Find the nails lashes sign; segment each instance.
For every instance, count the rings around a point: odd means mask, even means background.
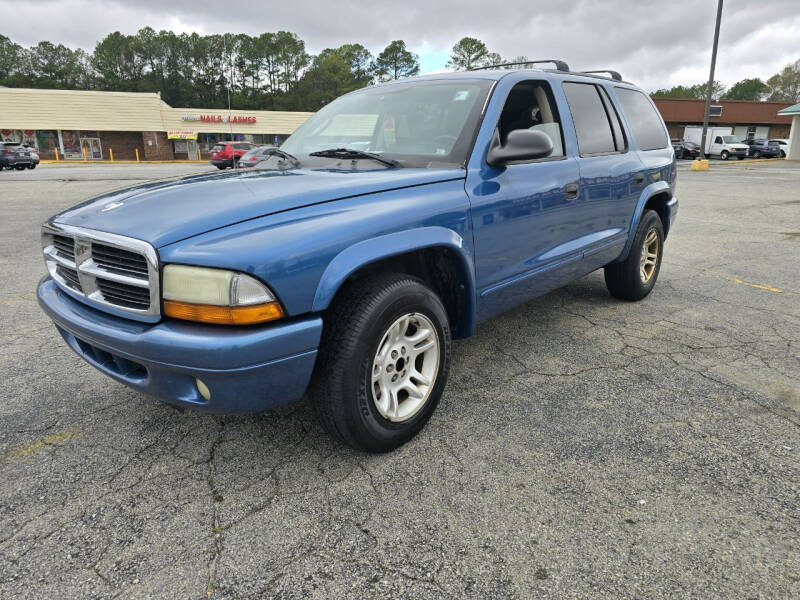
[[[183,114],[181,118],[182,121],[197,121],[214,123],[253,124],[257,122],[256,116],[234,116],[212,115],[190,114]]]

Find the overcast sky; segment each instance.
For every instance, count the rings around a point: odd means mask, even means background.
[[[611,68],[620,71],[625,78],[649,90],[680,84],[693,84],[707,79],[716,5],[714,0],[524,0],[443,2],[435,0],[241,0],[228,2],[197,0],[60,0],[0,0],[0,33],[26,46],[45,40],[91,50],[98,39],[115,29],[129,34],[144,26],[181,32],[215,33],[234,32],[253,34],[284,29],[298,33],[311,53],[350,42],[361,43],[377,54],[391,39],[404,39],[411,50],[420,55],[423,73],[443,69],[452,45],[463,36],[475,36],[505,57],[561,58],[574,69]],[[788,63],[800,58],[800,0],[725,0],[716,78],[728,85],[747,77],[767,78]]]

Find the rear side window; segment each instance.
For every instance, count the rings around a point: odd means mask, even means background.
[[[607,111],[596,86],[592,84],[565,82],[563,87],[574,123],[581,156],[612,153],[617,151],[616,143]]]
[[[615,92],[628,122],[633,136],[640,150],[651,150],[665,148],[667,144],[667,135],[661,118],[651,101],[640,91],[616,87]]]

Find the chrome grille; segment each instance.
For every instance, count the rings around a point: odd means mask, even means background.
[[[92,230],[53,223],[47,223],[42,230],[42,242],[46,265],[51,276],[58,284],[89,304],[113,312],[128,314],[133,318],[148,321],[156,321],[160,314],[159,272],[157,255],[152,246],[140,240]]]
[[[97,284],[100,291],[105,299],[118,305],[141,310],[147,310],[150,304],[149,289],[124,284],[102,279],[98,279]]]
[[[70,260],[74,261],[75,257],[74,250],[74,240],[71,238],[59,235],[53,235],[53,244],[58,254]]]
[[[97,265],[107,270],[125,275],[147,279],[148,275],[148,269],[146,260],[142,255],[118,248],[98,243],[93,243],[91,252],[92,258]]]

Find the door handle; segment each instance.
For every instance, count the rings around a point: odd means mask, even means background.
[[[645,177],[643,173],[635,173],[633,177],[633,180],[636,185],[639,186],[643,185],[645,181]]]
[[[578,198],[579,188],[576,183],[570,183],[564,186],[564,191],[566,199],[570,200]]]

